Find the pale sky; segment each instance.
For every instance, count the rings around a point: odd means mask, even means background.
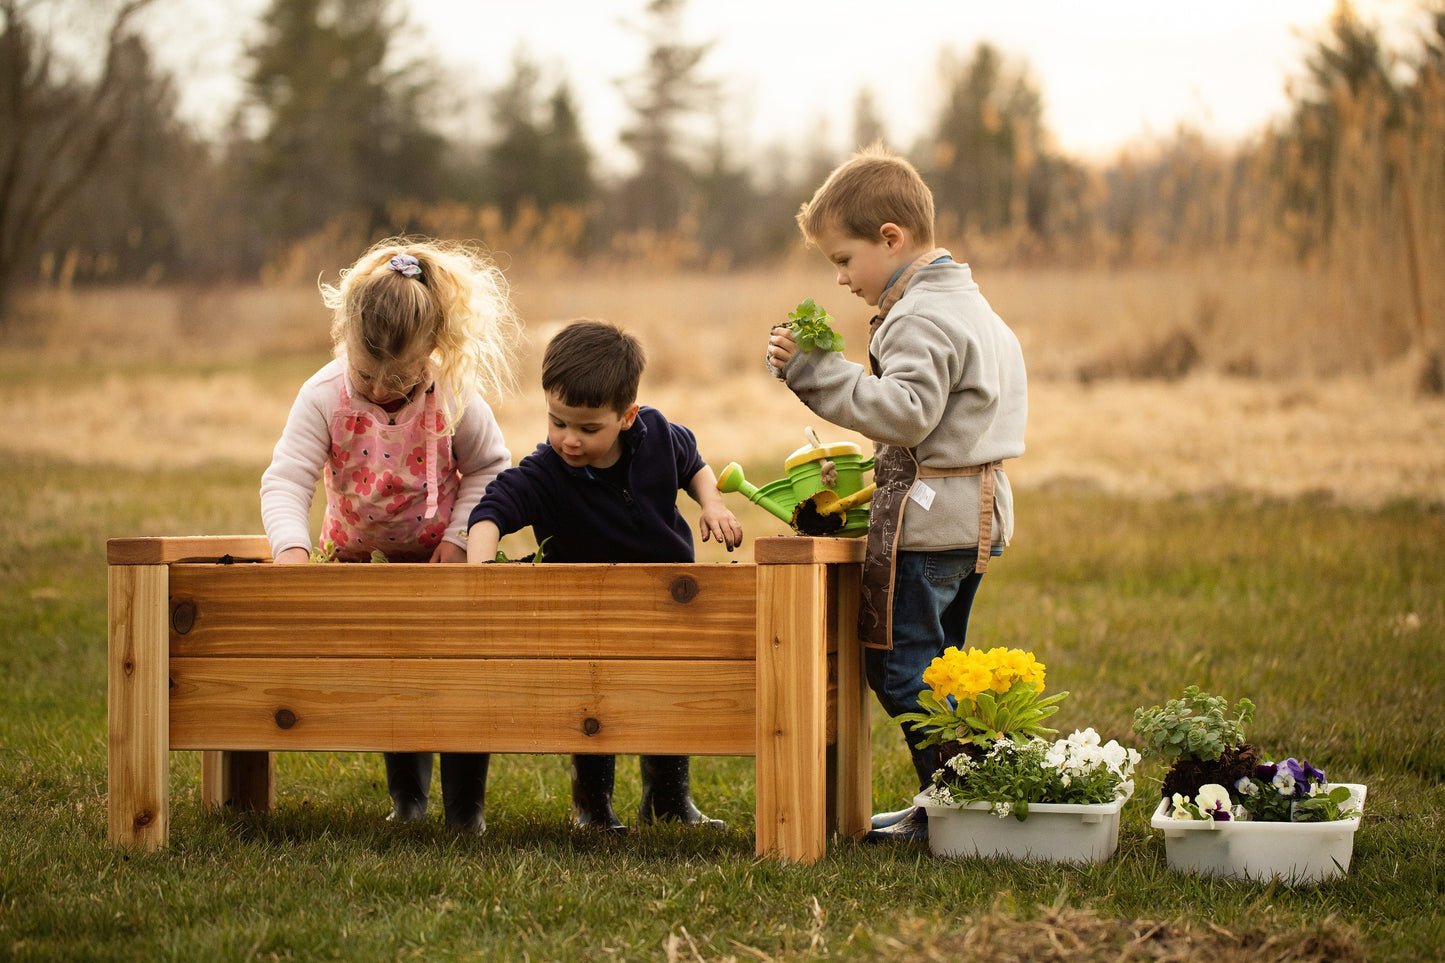
[[[850,150],[854,101],[861,87],[872,89],[893,146],[906,151],[937,115],[939,52],[946,47],[966,56],[982,40],[1026,64],[1043,96],[1046,125],[1066,154],[1080,158],[1107,157],[1127,142],[1170,135],[1181,121],[1218,139],[1232,140],[1256,133],[1287,109],[1286,82],[1302,75],[1311,39],[1322,35],[1336,0],[906,0],[890,4],[847,0],[691,0],[682,23],[687,42],[715,41],[701,72],[721,82],[728,134],[743,159],[780,143],[797,153],[821,131],[834,151]],[[424,46],[458,77],[459,92],[493,90],[511,77],[514,53],[521,48],[554,79],[566,76],[579,103],[589,144],[607,166],[626,165],[615,135],[629,117],[616,81],[641,69],[646,43],[627,23],[642,24],[645,0],[549,0],[539,3],[468,0],[409,0],[404,4]],[[163,57],[191,79],[182,85],[183,109],[192,116],[216,115],[234,99],[241,43],[266,0],[163,0],[187,10],[182,31],[173,18],[162,30],[172,43]],[[1388,48],[1413,55],[1426,22],[1422,0],[1357,0],[1355,6],[1365,20],[1382,26]]]

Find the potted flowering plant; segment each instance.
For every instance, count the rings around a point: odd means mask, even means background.
[[[921,746],[935,745],[979,755],[999,739],[1020,739],[1058,732],[1042,725],[1042,720],[1057,712],[1066,691],[1041,699],[1046,667],[1025,650],[996,647],[986,652],[973,647],[963,651],[951,646],[924,671],[923,680],[930,688],[919,693],[918,702],[923,711],[900,714],[889,721],[926,731]]]
[[[1313,883],[1342,874],[1348,869],[1367,787],[1356,784],[1330,784],[1324,771],[1291,756],[1280,762],[1256,762],[1248,772],[1238,772],[1237,761],[1219,769],[1227,778],[1190,786],[1199,769],[1193,767],[1189,781],[1171,783],[1166,775],[1164,796],[1156,808],[1150,825],[1165,832],[1167,862],[1172,869],[1215,875],[1268,880],[1277,877],[1291,883]],[[1136,728],[1157,747],[1161,733],[1191,727],[1177,713],[1161,712],[1157,708],[1136,713]],[[1241,699],[1248,710],[1223,723],[1240,743],[1243,739],[1242,725],[1252,716],[1253,705]],[[1214,709],[1228,705],[1191,687],[1185,691],[1186,701],[1196,706],[1208,703]],[[1220,729],[1221,717],[1211,712],[1202,727]]]
[[[1205,784],[1231,784],[1239,778],[1251,774],[1257,762],[1257,749],[1245,741],[1245,728],[1253,717],[1254,703],[1243,697],[1231,708],[1227,699],[1204,692],[1196,685],[1185,688],[1182,697],[1168,701],[1164,706],[1135,709],[1133,729],[1144,741],[1146,751],[1160,755],[1171,763],[1160,790],[1167,798],[1177,794],[1192,796]]]
[[[1133,791],[1132,773],[1141,756],[1111,740],[1105,745],[1093,729],[1080,730],[1061,740],[1048,739],[1058,732],[1043,725],[1068,692],[1043,697],[1045,666],[1022,649],[960,650],[951,646],[923,675],[930,688],[919,694],[920,711],[901,714],[892,720],[926,732],[925,745],[939,745],[941,764],[933,776],[933,785],[913,799],[928,815],[930,848],[937,855],[975,855],[1087,862],[1108,859],[1117,846],[1119,812]]]

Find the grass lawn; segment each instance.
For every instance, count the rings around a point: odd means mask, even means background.
[[[198,753],[177,753],[173,761],[171,847],[147,856],[105,844],[105,539],[109,536],[257,532],[257,472],[227,466],[147,474],[55,463],[26,466],[32,477],[0,524],[0,825],[0,957],[22,960],[599,959],[727,960],[1121,959],[1322,959],[1420,960],[1445,958],[1445,829],[1445,509],[1408,502],[1369,512],[1309,501],[1204,500],[1134,501],[1056,491],[1022,491],[1018,540],[986,579],[973,615],[971,643],[1028,647],[1048,666],[1048,690],[1071,690],[1053,723],[1129,742],[1133,708],[1163,702],[1191,683],[1259,706],[1249,736],[1268,757],[1307,757],[1339,781],[1368,783],[1368,806],[1347,878],[1312,888],[1215,881],[1172,874],[1148,817],[1161,766],[1146,764],[1111,861],[1087,868],[935,859],[922,848],[835,843],[815,866],[785,865],[753,857],[751,759],[696,757],[693,793],[705,811],[728,822],[725,834],[653,827],[614,841],[570,831],[564,757],[494,756],[485,837],[458,839],[434,819],[424,827],[390,827],[380,757],[346,754],[278,755],[278,810],[265,816],[200,812]],[[911,771],[895,729],[875,726],[874,800],[879,809],[902,805]],[[626,819],[638,796],[635,761],[619,761],[618,809]]]

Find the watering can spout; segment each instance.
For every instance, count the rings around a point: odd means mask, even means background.
[[[784,507],[773,498],[766,495],[756,486],[748,482],[745,478],[741,466],[734,461],[724,467],[717,480],[717,489],[724,493],[739,492],[756,504],[783,521],[791,523],[792,515],[792,505]]]

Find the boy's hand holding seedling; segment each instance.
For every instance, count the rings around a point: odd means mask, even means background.
[[[770,366],[775,369],[781,369],[796,351],[808,352],[813,350],[832,351],[843,351],[845,344],[843,336],[834,331],[831,326],[832,318],[809,297],[788,315],[789,321],[774,327],[769,340],[768,359]]]

